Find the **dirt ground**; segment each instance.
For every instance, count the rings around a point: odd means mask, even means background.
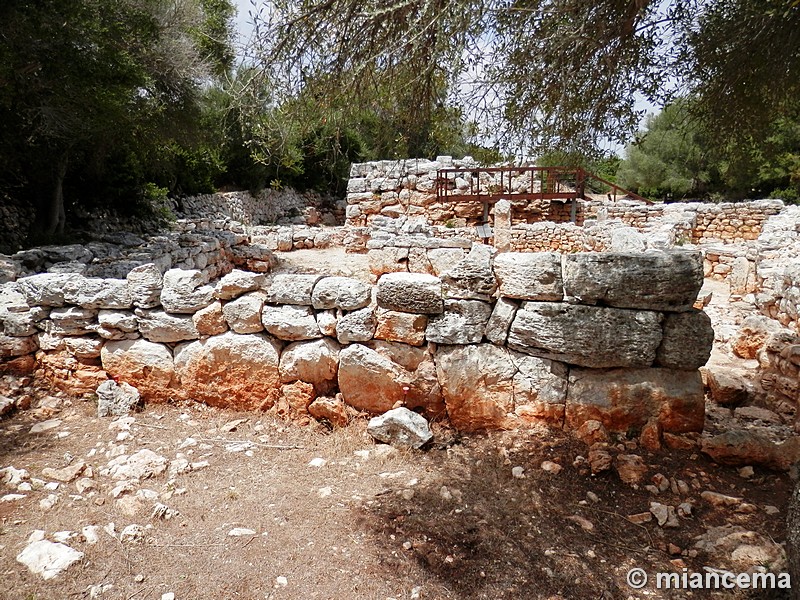
[[[434,445],[422,451],[400,451],[375,443],[366,435],[364,418],[335,432],[281,421],[268,414],[240,414],[193,405],[152,405],[129,421],[96,417],[92,402],[66,400],[59,404],[51,396],[45,409],[26,411],[0,422],[0,465],[26,469],[34,482],[46,467],[59,468],[83,459],[94,472],[95,489],[79,493],[75,483],[62,483],[55,492],[35,488],[21,499],[0,504],[0,597],[7,599],[62,599],[71,598],[158,599],[170,591],[177,599],[500,598],[684,598],[691,594],[647,588],[638,592],[626,586],[625,573],[634,566],[650,572],[721,567],[712,556],[692,550],[695,537],[711,526],[733,523],[783,542],[785,508],[791,482],[787,476],[760,470],[747,481],[734,469],[719,467],[698,455],[675,451],[653,454],[637,449],[652,473],[690,481],[696,512],[676,529],[661,529],[654,521],[636,525],[624,517],[648,511],[653,493],[624,484],[613,470],[593,477],[577,457],[586,454],[586,445],[558,432],[535,431],[462,436],[436,423]],[[111,494],[117,483],[101,471],[116,453],[131,454],[145,447],[170,461],[183,456],[198,468],[171,478],[168,471],[143,481],[115,500]],[[56,532],[75,532],[68,544],[86,555],[56,579],[45,581],[14,560],[37,528],[49,538]],[[706,488],[741,497],[760,508],[751,514],[710,507],[696,497]],[[140,542],[119,541],[120,532],[131,523],[147,528]],[[40,435],[30,433],[31,426],[45,418],[62,422]],[[158,502],[179,513],[169,520],[150,517]],[[80,531],[90,525],[102,526],[96,545],[87,543]],[[667,491],[655,499],[672,505],[684,500]],[[544,460],[564,467],[557,475],[541,469]],[[53,493],[59,500],[46,511],[39,503]],[[228,534],[235,528],[249,528],[254,534],[235,537]],[[781,597],[724,593],[717,597]],[[512,475],[513,467],[523,467],[523,479]],[[776,506],[779,514],[767,515],[763,507]]]

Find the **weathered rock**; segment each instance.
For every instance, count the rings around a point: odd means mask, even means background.
[[[544,358],[592,368],[615,367],[646,367],[652,364],[662,337],[659,313],[584,306],[560,303],[525,302],[517,312],[509,330],[508,346],[516,350]]]
[[[265,281],[265,275],[234,269],[229,273],[222,277],[216,285],[214,294],[217,299],[228,300],[236,298],[248,292],[256,291],[261,288]]]
[[[312,384],[302,381],[295,381],[288,384],[281,385],[280,396],[273,408],[279,417],[291,419],[297,419],[301,422],[305,423],[309,423],[307,408],[313,401],[316,397],[316,393]]]
[[[160,297],[161,304],[168,313],[189,314],[194,313],[212,303],[214,299],[214,286],[205,285],[206,280],[202,271],[194,270],[170,269],[163,275],[163,285]]]
[[[425,336],[428,341],[443,344],[465,344],[478,343],[482,340],[487,324],[492,312],[491,304],[477,300],[453,300],[449,299],[444,301],[444,313],[432,316],[428,320]]]
[[[656,417],[664,432],[678,433],[702,431],[704,423],[704,397],[700,373],[662,369],[623,369],[603,370],[574,368],[570,370],[566,409],[566,426],[576,429],[589,420],[599,420],[609,430],[619,432],[641,429],[651,418]]]
[[[568,368],[563,364],[510,351],[509,355],[517,371],[513,379],[514,413],[524,421],[530,423],[544,423],[560,426],[563,421],[568,381]]]
[[[221,334],[228,330],[228,326],[223,313],[221,302],[215,301],[208,306],[198,311],[192,315],[192,320],[200,336],[208,336]]]
[[[127,281],[123,279],[110,279],[88,278],[80,276],[68,279],[64,285],[64,302],[86,308],[95,308],[124,310],[132,308],[132,300]]]
[[[346,277],[326,277],[319,280],[314,287],[312,294],[312,303],[315,309],[331,309],[336,308],[348,311],[358,310],[369,305],[372,297],[372,287],[361,281]]]
[[[138,328],[142,336],[152,342],[171,343],[188,340],[196,339],[200,337],[191,315],[185,315],[169,314],[161,310],[153,309],[138,309],[134,310],[138,321]]]
[[[206,340],[182,344],[175,348],[175,372],[185,396],[204,402],[212,406],[235,408],[245,410],[271,407],[277,399],[280,384],[279,367],[280,346],[274,339],[262,334],[249,334],[243,335],[227,332],[221,335],[211,337]]]
[[[645,236],[633,227],[617,227],[611,232],[610,241],[610,250],[613,252],[644,252],[646,248]]]
[[[663,336],[656,357],[656,365],[664,368],[684,370],[694,370],[706,364],[711,354],[714,338],[714,333],[709,316],[701,310],[693,310],[687,312],[666,314],[663,323]]]
[[[435,360],[438,377],[451,423],[457,428],[466,431],[505,428],[509,423],[509,415],[514,409],[513,380],[516,370],[507,350],[490,344],[459,346],[441,346],[436,350]]]
[[[329,337],[336,337],[337,318],[335,310],[323,310],[316,312],[316,319],[321,335]]]
[[[161,474],[166,470],[168,462],[166,458],[157,454],[151,450],[147,449],[142,449],[129,456],[125,455],[119,456],[111,460],[108,465],[108,476],[115,480],[134,480],[141,481]]]
[[[511,241],[512,215],[512,205],[510,201],[506,199],[500,199],[494,206],[494,245],[498,252],[509,252],[512,246]]]
[[[774,333],[779,333],[783,329],[777,321],[762,315],[751,315],[744,319],[735,338],[732,342],[731,346],[733,353],[742,358],[748,359],[752,359],[756,358],[758,351],[763,348],[770,335]]]
[[[141,397],[146,401],[168,401],[176,396],[174,386],[175,373],[172,354],[169,348],[162,344],[155,343],[142,339],[134,340],[108,341],[101,350],[101,361],[104,370],[117,379],[131,384],[138,389]]]
[[[353,344],[342,349],[340,353],[338,380],[339,388],[346,403],[358,409],[376,413],[381,413],[391,409],[395,403],[404,401],[403,379],[407,377],[405,370],[389,358],[360,344]]]
[[[373,339],[377,324],[374,308],[370,306],[365,308],[348,313],[339,317],[336,326],[336,332],[338,341],[343,344],[368,341]]]
[[[42,273],[18,279],[16,283],[19,291],[26,296],[27,303],[31,306],[40,306],[61,307],[65,304],[64,293],[64,289],[71,281],[81,278],[80,275],[69,273],[58,274]]]
[[[606,449],[600,448],[591,448],[588,453],[588,457],[587,458],[592,474],[597,474],[610,470],[613,463],[613,457]]]
[[[222,309],[225,320],[230,328],[237,333],[256,333],[264,330],[264,325],[262,322],[262,309],[264,305],[264,294],[260,292],[252,292],[241,296],[236,299],[226,303]]]
[[[11,337],[0,333],[0,359],[6,359],[21,356],[35,352],[39,347],[37,336],[23,337]]]
[[[563,290],[561,256],[555,253],[529,253],[511,252],[500,254],[496,257],[494,263],[494,271],[499,283],[500,295],[504,297],[528,300],[553,301],[560,301],[563,297]]]
[[[650,502],[650,513],[655,517],[657,522],[660,527],[669,528],[676,528],[680,526],[674,507],[670,505],[666,505],[656,502]]]
[[[372,249],[368,251],[368,258],[370,271],[378,277],[386,273],[399,272],[408,272],[408,266],[409,248],[386,247],[388,248]]]
[[[761,432],[750,430],[732,430],[718,435],[701,439],[701,451],[706,454],[719,464],[734,466],[756,465],[780,471],[786,471],[800,459],[800,439],[793,437],[778,445]]]
[[[379,278],[377,286],[377,300],[378,306],[385,309],[418,314],[437,314],[443,312],[442,285],[440,279],[432,275],[413,273],[389,273]]]
[[[108,380],[99,385],[96,391],[98,402],[97,413],[98,417],[115,416],[120,416],[127,415],[139,405],[141,401],[139,391],[134,387],[124,382],[118,385],[114,380]]]
[[[339,353],[342,347],[334,340],[325,338],[312,341],[293,343],[286,347],[281,354],[279,366],[281,382],[286,383],[299,380],[313,384],[316,390],[321,393],[334,387],[337,379],[339,362]]]
[[[80,460],[60,469],[48,468],[44,468],[42,471],[42,477],[64,483],[69,483],[77,479],[86,468],[86,463]]]
[[[460,248],[434,248],[426,252],[427,259],[431,266],[432,274],[438,277],[443,273],[451,268],[465,257],[465,251]],[[417,272],[415,269],[411,272]]]
[[[441,274],[444,293],[448,298],[467,299],[474,299],[488,301],[497,289],[497,282],[492,267],[492,260],[496,251],[491,246],[475,243],[472,247],[468,255],[454,266]]]
[[[497,299],[485,329],[485,337],[494,344],[499,345],[505,345],[507,341],[509,329],[518,309],[518,305],[513,301],[502,297]]]
[[[64,344],[67,351],[75,357],[79,359],[94,359],[100,356],[101,350],[104,340],[91,337],[70,337],[64,339]]]
[[[603,423],[597,420],[590,419],[582,423],[575,431],[575,435],[588,446],[592,446],[598,443],[607,443],[610,439],[608,432]]]
[[[266,289],[266,301],[275,304],[282,304],[303,305],[310,306],[312,303],[312,294],[314,287],[321,279],[321,275],[297,274],[276,274]]]
[[[661,449],[661,426],[656,417],[651,417],[642,429],[639,439],[639,442],[642,447],[653,452],[655,452]]]
[[[84,554],[64,544],[51,542],[47,540],[40,540],[27,545],[16,557],[17,561],[25,566],[34,574],[41,575],[43,579],[48,580],[58,576],[73,564],[83,559]]]
[[[358,409],[381,414],[399,403],[409,408],[422,408],[429,416],[437,416],[443,412],[444,406],[433,362],[430,355],[424,349],[388,342],[372,342],[373,349],[356,343],[342,349],[340,354],[339,377],[339,388],[346,403]]]
[[[699,252],[676,251],[647,253],[582,253],[566,255],[564,270],[564,286],[567,296],[577,298],[582,304],[598,304],[620,308],[645,309],[661,311],[682,311],[691,309],[703,282],[702,258]]]
[[[293,341],[320,338],[321,334],[312,309],[307,306],[284,305],[279,307],[266,305],[262,309],[262,322],[267,331],[279,339]]]
[[[76,336],[85,335],[91,332],[93,324],[95,323],[98,312],[96,309],[88,309],[70,306],[70,307],[59,308],[53,309],[50,313],[50,327],[47,333],[63,336]]]
[[[428,317],[424,315],[379,309],[377,313],[377,324],[374,337],[383,340],[401,342],[416,346],[422,345],[425,340],[425,333]]]
[[[731,265],[731,270],[726,279],[729,285],[731,295],[743,295],[751,291],[750,287],[750,283],[752,279],[751,266],[747,258],[743,256],[739,256],[734,259]]]
[[[349,417],[346,406],[340,398],[318,397],[308,406],[308,412],[315,418],[322,421],[328,421],[333,427],[346,427],[349,421]]]
[[[150,263],[136,267],[129,272],[126,277],[133,305],[136,307],[144,309],[154,308],[160,305],[160,298],[163,278],[160,269],[154,264]]]
[[[735,406],[747,403],[754,394],[753,384],[749,381],[747,372],[741,369],[720,365],[714,365],[704,369],[706,382],[710,392],[711,399],[716,403],[722,406]]]
[[[376,440],[398,447],[419,449],[433,438],[427,420],[423,417],[404,407],[400,407],[388,411],[381,415],[371,418],[368,424],[367,431]]]
[[[620,454],[615,458],[614,466],[621,480],[630,485],[636,485],[640,483],[649,469],[640,456],[631,454]]]
[[[99,310],[97,318],[101,328],[108,330],[118,330],[125,333],[130,333],[138,331],[138,320],[134,313],[126,311]],[[102,330],[99,334],[104,337]]]

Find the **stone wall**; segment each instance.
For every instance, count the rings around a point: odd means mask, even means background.
[[[200,271],[172,269],[163,274],[154,263],[134,268],[125,279],[94,279],[71,273],[42,273],[2,285],[0,351],[5,368],[28,369],[75,394],[90,393],[108,377],[136,386],[144,399],[153,402],[192,399],[216,406],[298,412],[341,423],[352,409],[380,413],[400,403],[434,417],[445,417],[462,430],[516,427],[539,423],[576,428],[589,419],[601,420],[612,431],[630,431],[649,425],[673,433],[702,430],[704,415],[703,389],[698,369],[709,357],[713,334],[707,315],[692,308],[703,279],[700,254],[682,251],[644,254],[495,253],[487,246],[477,244],[451,261],[439,274],[393,273],[383,275],[374,286],[350,278],[234,271],[210,284]]]
[[[655,224],[671,223],[677,226],[683,225],[685,240],[696,244],[713,240],[726,242],[757,239],[767,218],[781,212],[785,206],[781,200],[757,200],[737,203],[681,203],[646,205],[624,202],[594,204],[591,210],[587,210],[587,218],[595,215],[598,221],[615,219],[643,231]]]
[[[421,218],[432,224],[459,228],[483,223],[483,205],[478,202],[437,201],[435,185],[438,170],[446,168],[479,168],[478,164],[470,157],[454,160],[448,156],[442,156],[433,161],[423,159],[387,160],[352,165],[347,191],[346,225],[353,227],[366,227],[379,217],[397,218],[401,216]],[[571,203],[555,200],[512,200],[514,223],[532,223],[544,221],[567,223],[571,222]],[[472,181],[450,174],[447,183],[449,189],[457,192],[469,190],[471,185],[487,194],[500,190],[499,179],[488,173],[472,176]],[[539,182],[531,181],[530,172],[522,172],[511,180],[510,190],[514,192],[537,192],[540,188]],[[579,224],[583,222],[583,204],[578,202],[576,219]],[[493,206],[490,206],[490,220],[493,214]]]
[[[322,224],[330,226],[343,223],[344,217],[344,203],[329,195],[323,195],[316,192],[299,192],[289,188],[280,190],[266,189],[255,196],[247,191],[227,192],[194,196],[174,200],[176,211],[181,217],[192,219],[204,217],[209,218],[226,218],[247,225],[285,224],[304,225],[315,225]]]

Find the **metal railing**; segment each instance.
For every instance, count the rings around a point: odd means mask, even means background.
[[[476,201],[487,204],[494,203],[504,198],[511,200],[558,200],[567,201],[585,197],[587,184],[598,182],[612,190],[607,195],[615,201],[618,197],[628,197],[651,204],[649,200],[580,168],[556,166],[552,167],[506,167],[468,168],[451,168],[438,170],[435,189],[438,202],[461,202]]]

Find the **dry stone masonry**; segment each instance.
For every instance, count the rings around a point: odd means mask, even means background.
[[[709,356],[713,335],[707,316],[693,306],[702,283],[703,267],[700,253],[681,250],[653,253],[499,254],[486,245],[476,244],[441,261],[438,273],[393,272],[382,275],[374,286],[348,277],[301,274],[272,274],[235,270],[214,281],[198,269],[160,269],[152,263],[136,267],[123,279],[97,279],[74,273],[45,273],[23,277],[2,287],[0,351],[7,367],[33,371],[72,393],[89,394],[99,389],[107,411],[126,401],[164,402],[190,398],[213,406],[294,411],[341,423],[352,408],[378,414],[400,405],[432,417],[446,417],[460,429],[510,428],[539,423],[576,428],[588,420],[599,420],[614,432],[641,428],[651,421],[672,434],[703,430],[703,387],[698,370]]]

